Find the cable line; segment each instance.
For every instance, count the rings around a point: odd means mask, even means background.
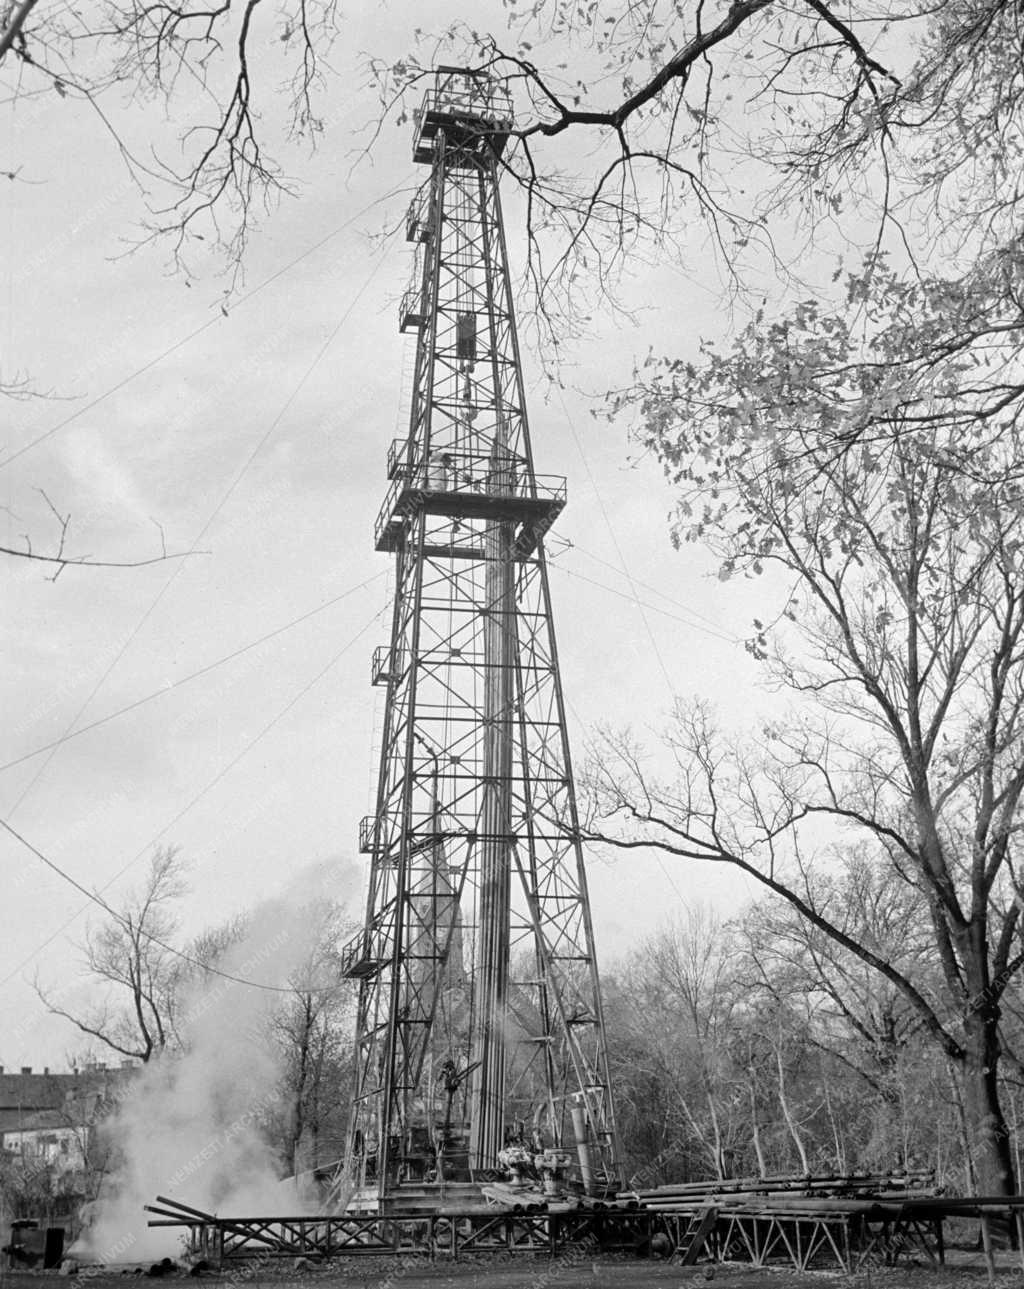
[[[378,272],[384,260],[383,252],[337,323],[259,441],[249,455],[193,541],[186,555],[194,553],[201,541],[233,494],[258,455],[274,433],[286,413],[320,362]],[[187,558],[180,562],[129,635],[47,757],[11,807],[11,815],[17,810],[42,776],[61,745],[74,729],[84,712],[120,662],[143,627],[187,565]]]
[[[90,892],[36,851],[13,828],[8,821],[0,819],[0,825],[68,880],[92,902],[98,902],[107,907],[100,897],[116,882],[154,845],[224,778],[338,662],[389,610],[387,605],[375,614],[291,700],[287,703],[239,753],[228,762],[206,786],[198,793],[95,893]],[[82,906],[41,944],[0,981],[0,987],[9,982],[37,955],[51,945],[56,938],[65,932],[88,906]]]
[[[340,986],[293,987],[272,985],[239,977],[202,962],[185,951],[176,948],[138,926],[137,931],[144,939],[207,973],[215,975],[234,983],[271,992],[283,993],[306,992],[335,992]],[[0,817],[0,826],[4,829],[50,869],[118,922],[124,923],[124,917],[115,910],[97,893],[90,891],[20,834],[5,820]],[[11,978],[6,977],[4,983]]]
[[[13,453],[0,461],[0,468],[4,468],[108,399],[222,320],[225,315],[218,313],[80,408],[70,414],[66,418]],[[401,190],[404,184],[400,184],[379,197],[265,279],[250,291],[242,295],[232,306],[232,312],[247,303],[305,259],[320,249],[379,204],[388,200]]]
[[[669,693],[673,691],[671,679],[643,606],[638,596],[632,575],[629,570],[608,511],[587,458],[583,452],[581,443],[559,385],[559,398],[576,447],[588,475],[620,563],[622,572],[630,586],[633,601],[636,605]],[[662,873],[681,902],[685,903],[683,896],[657,850],[653,850],[655,858]],[[696,624],[667,613],[666,616],[675,617],[693,629]],[[605,586],[605,589],[628,600],[632,598]],[[569,574],[585,581],[594,581],[579,574]],[[725,640],[729,638],[717,632],[710,632]],[[664,610],[653,609],[664,614]],[[697,628],[708,632],[708,628]]]
[[[578,453],[583,463],[619,560],[622,572],[628,581],[633,592],[633,598],[645,628],[655,657],[658,663],[669,692],[673,690],[672,682],[666,666],[636,590],[608,511],[587,457],[584,453],[574,424],[570,415],[560,386],[558,386],[558,395]]]
[[[731,644],[741,644],[742,642],[738,637],[730,636],[686,619],[664,608],[641,601],[635,594],[626,593],[579,572],[568,568],[556,561],[549,561],[549,567],[571,577],[603,590],[643,609],[645,608]]]
[[[17,766],[49,750],[106,724],[213,671],[217,668],[244,655],[248,652],[322,613],[341,602],[353,594],[368,587],[386,575],[385,569],[357,585],[350,588],[289,622],[242,646],[228,654],[152,692],[49,743],[44,744],[0,766],[0,773]]]
[[[715,633],[722,634],[722,638],[741,642],[738,637],[723,634],[721,624],[662,591],[657,587],[634,578],[629,578],[631,584],[649,591],[693,616],[713,629]],[[567,543],[569,549],[573,549],[620,576],[629,576],[619,568],[575,543]]]

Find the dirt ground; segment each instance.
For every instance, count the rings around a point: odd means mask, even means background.
[[[407,1257],[339,1260],[297,1272],[290,1263],[258,1266],[240,1264],[197,1278],[211,1289],[241,1289],[264,1286],[268,1289],[570,1289],[745,1289],[986,1289],[989,1279],[978,1255],[953,1255],[944,1269],[913,1265],[867,1271],[849,1278],[837,1270],[822,1270],[798,1274],[783,1268],[756,1269],[746,1265],[722,1264],[682,1268],[663,1262],[606,1255],[572,1261],[525,1255],[512,1262],[478,1257],[455,1263]],[[69,1277],[50,1271],[14,1271],[0,1266],[0,1289],[126,1289],[126,1283],[148,1285],[151,1281],[133,1268],[88,1271]],[[1021,1289],[1022,1273],[1018,1256],[1008,1252],[997,1254],[995,1289]],[[197,1281],[183,1274],[166,1278],[184,1289]]]

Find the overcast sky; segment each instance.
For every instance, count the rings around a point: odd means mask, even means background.
[[[58,533],[38,490],[71,516],[72,551],[114,561],[159,554],[161,525],[169,551],[197,554],[139,569],[66,569],[54,584],[39,563],[4,560],[0,812],[31,844],[113,904],[141,879],[154,844],[176,844],[190,865],[191,892],[183,906],[184,932],[194,933],[280,889],[310,864],[327,877],[325,893],[361,905],[365,894],[353,878],[358,820],[371,811],[383,692],[369,686],[369,656],[387,638],[390,559],[373,551],[372,524],[385,489],[384,453],[404,425],[413,339],[397,334],[397,300],[412,267],[405,241],[375,242],[371,235],[401,215],[416,177],[409,128],[388,127],[372,158],[352,167],[358,134],[376,106],[358,70],[362,50],[396,55],[412,45],[412,29],[449,16],[440,5],[374,7],[361,2],[348,11],[323,106],[328,125],[316,152],[286,153],[300,193],[269,214],[252,240],[241,295],[221,314],[222,281],[205,261],[193,281],[169,272],[160,247],[125,254],[145,211],[97,115],[54,94],[3,111],[1,169],[23,167],[0,191],[3,258],[2,374],[25,373],[53,399],[0,403],[0,500],[5,544],[52,548]],[[652,462],[633,459],[625,424],[609,425],[575,387],[547,398],[539,354],[527,339],[524,356],[537,470],[568,475],[569,504],[548,542],[558,638],[576,760],[594,723],[657,728],[675,694],[708,696],[735,722],[754,711],[756,669],[740,644],[758,610],[750,584],[720,584],[700,551],[671,549],[666,518],[672,500]],[[68,1025],[46,1016],[31,989],[32,977],[82,1001],[80,938],[99,912],[22,845],[0,837],[0,1064],[57,1066],[82,1045]],[[686,354],[724,326],[715,277],[638,265],[623,291],[638,308],[636,328],[597,320],[570,352],[566,380],[592,394],[625,379],[650,344]],[[597,948],[605,966],[688,902],[710,900],[732,913],[747,893],[737,878],[711,868],[675,867],[635,852],[590,866]],[[133,143],[162,128],[158,105],[124,114]],[[34,756],[54,740],[145,698],[137,708]],[[508,202],[512,258],[522,253],[518,203]],[[280,634],[188,682],[183,679],[287,625]]]

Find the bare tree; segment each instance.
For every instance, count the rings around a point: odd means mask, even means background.
[[[340,1158],[348,1106],[346,1093],[350,1062],[350,1026],[354,998],[350,984],[342,977],[339,947],[355,929],[344,922],[340,906],[330,903],[309,909],[310,934],[308,955],[290,976],[292,992],[270,1018],[271,1035],[283,1058],[282,1103],[287,1109],[283,1137],[292,1176]]]
[[[130,1085],[135,1072],[132,1067],[107,1068],[103,1063],[96,1061],[92,1051],[68,1055],[67,1062],[76,1079],[70,1090],[64,1087],[61,1103],[53,1116],[71,1136],[73,1145],[67,1179],[71,1192],[82,1202],[89,1203],[96,1200],[113,1161],[115,1149],[106,1129],[108,1119],[114,1112]]]
[[[186,892],[183,862],[172,847],[156,849],[147,876],[139,890],[129,896],[118,910],[111,909],[103,923],[89,930],[83,947],[85,967],[90,977],[104,988],[106,996],[101,1004],[82,1015],[58,1005],[51,991],[36,983],[37,994],[51,1013],[67,1019],[83,1033],[121,1056],[147,1062],[177,1041],[176,1024],[179,992],[188,963],[170,946],[178,925],[173,906]]]
[[[752,906],[741,920],[740,933],[751,975],[747,986],[756,994],[769,996],[776,1004],[801,1005],[807,1021],[806,1037],[810,1042],[842,1063],[871,1089],[881,1109],[901,1101],[901,1056],[914,1045],[922,1027],[916,1012],[901,991],[798,912],[792,905],[764,900]],[[942,993],[942,979],[927,980],[933,965],[926,903],[916,887],[894,875],[888,863],[868,862],[861,854],[835,850],[827,870],[805,872],[806,883],[813,888],[813,903],[851,938],[920,980],[932,1000]]]
[[[8,0],[0,9],[0,80],[16,98],[51,93],[82,102],[95,112],[150,206],[145,239],[169,242],[174,263],[188,269],[188,247],[214,239],[237,268],[254,222],[289,186],[265,120],[283,84],[287,101],[287,136],[315,139],[322,127],[314,101],[323,84],[327,57],[338,30],[337,0],[246,0],[237,7],[228,2],[204,6],[186,0],[152,3],[147,0],[113,0],[99,8],[74,1],[57,7],[32,0]],[[185,118],[180,134],[181,163],[135,154],[126,143],[111,96],[123,97],[125,90],[135,102],[172,101]]]
[[[229,296],[239,279],[249,234],[262,215],[293,188],[278,157],[281,149],[300,140],[315,141],[323,129],[316,105],[341,19],[336,0],[249,0],[202,5],[188,0],[112,0],[100,5],[74,0],[57,5],[33,0],[0,0],[0,90],[7,101],[27,101],[51,96],[90,112],[117,152],[139,194],[144,213],[137,244],[165,247],[175,268],[189,275],[193,255],[213,247],[227,259]],[[168,553],[161,532],[159,551],[148,558],[106,559],[71,548],[68,515],[46,500],[60,530],[51,541],[24,539],[0,548],[0,555],[42,563],[55,579],[68,567],[133,568],[198,552]],[[33,145],[30,130],[4,140],[5,157],[0,157],[0,177],[19,183]],[[43,396],[30,379],[19,372],[0,372],[0,398],[21,399]],[[152,129],[146,146],[129,145],[131,108],[149,113]]]
[[[750,647],[795,703],[792,715],[765,730],[759,745],[729,746],[704,708],[680,709],[668,738],[678,772],[675,779],[654,782],[628,739],[609,737],[593,770],[596,836],[738,867],[784,899],[815,927],[897,989],[959,1075],[977,1174],[984,1190],[1003,1195],[1014,1187],[1008,1131],[999,1096],[1001,998],[1024,964],[1015,850],[1024,781],[1024,545],[1016,356],[993,332],[976,362],[937,345],[930,364],[906,370],[901,354],[923,355],[931,319],[905,309],[906,294],[888,275],[869,272],[853,282],[871,324],[855,335],[847,320],[804,305],[779,323],[752,326],[726,355],[710,354],[703,369],[678,363],[640,403],[643,434],[681,490],[678,538],[705,541],[721,559],[722,577],[776,570],[787,585],[773,628],[757,622]],[[843,927],[808,876],[827,856],[837,833],[919,892],[930,928],[928,977]],[[1011,285],[1019,281],[1019,259],[1002,266]]]
[[[650,1069],[662,1089],[670,1115],[666,1126],[671,1139],[695,1142],[702,1158],[703,1170],[720,1179],[730,1175],[740,1126],[742,1095],[737,1089],[728,1052],[728,1037],[737,1006],[728,933],[711,913],[699,907],[679,923],[669,925],[639,945],[624,972],[629,984],[619,983],[630,1003],[619,1019],[633,1040],[631,1046],[643,1054],[635,1063],[640,1069]],[[638,1071],[636,1067],[627,1077],[632,1084]],[[640,1115],[650,1113],[646,1105]]]
[[[58,526],[57,537],[46,547],[36,550],[28,533],[22,535],[23,547],[0,545],[0,555],[42,563],[54,571],[46,580],[55,581],[68,566],[106,569],[143,567],[168,560],[186,558],[190,555],[209,553],[204,551],[168,553],[162,527],[154,521],[160,536],[160,553],[148,558],[133,560],[107,560],[94,558],[90,555],[72,553],[69,543],[72,516],[70,512],[62,514],[42,489],[38,489]],[[16,520],[18,518],[8,506],[0,507]],[[7,392],[0,386],[0,398]]]

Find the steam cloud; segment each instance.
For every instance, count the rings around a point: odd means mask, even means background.
[[[104,1128],[116,1153],[115,1171],[107,1179],[73,1253],[80,1257],[102,1259],[106,1249],[130,1247],[133,1262],[180,1254],[182,1228],[149,1228],[143,1206],[163,1193],[207,1212],[238,1216],[317,1212],[317,1196],[299,1193],[294,1179],[280,1179],[281,1163],[259,1130],[262,1121],[280,1107],[281,1054],[268,1035],[269,1017],[287,996],[211,976],[184,994],[178,1026],[186,1054],[153,1060],[136,1075]],[[306,970],[325,902],[310,903],[310,891],[339,889],[339,866],[333,865],[329,887],[322,873],[314,885],[306,873],[293,891],[265,902],[248,916],[243,935],[217,962],[218,971],[282,987]]]

